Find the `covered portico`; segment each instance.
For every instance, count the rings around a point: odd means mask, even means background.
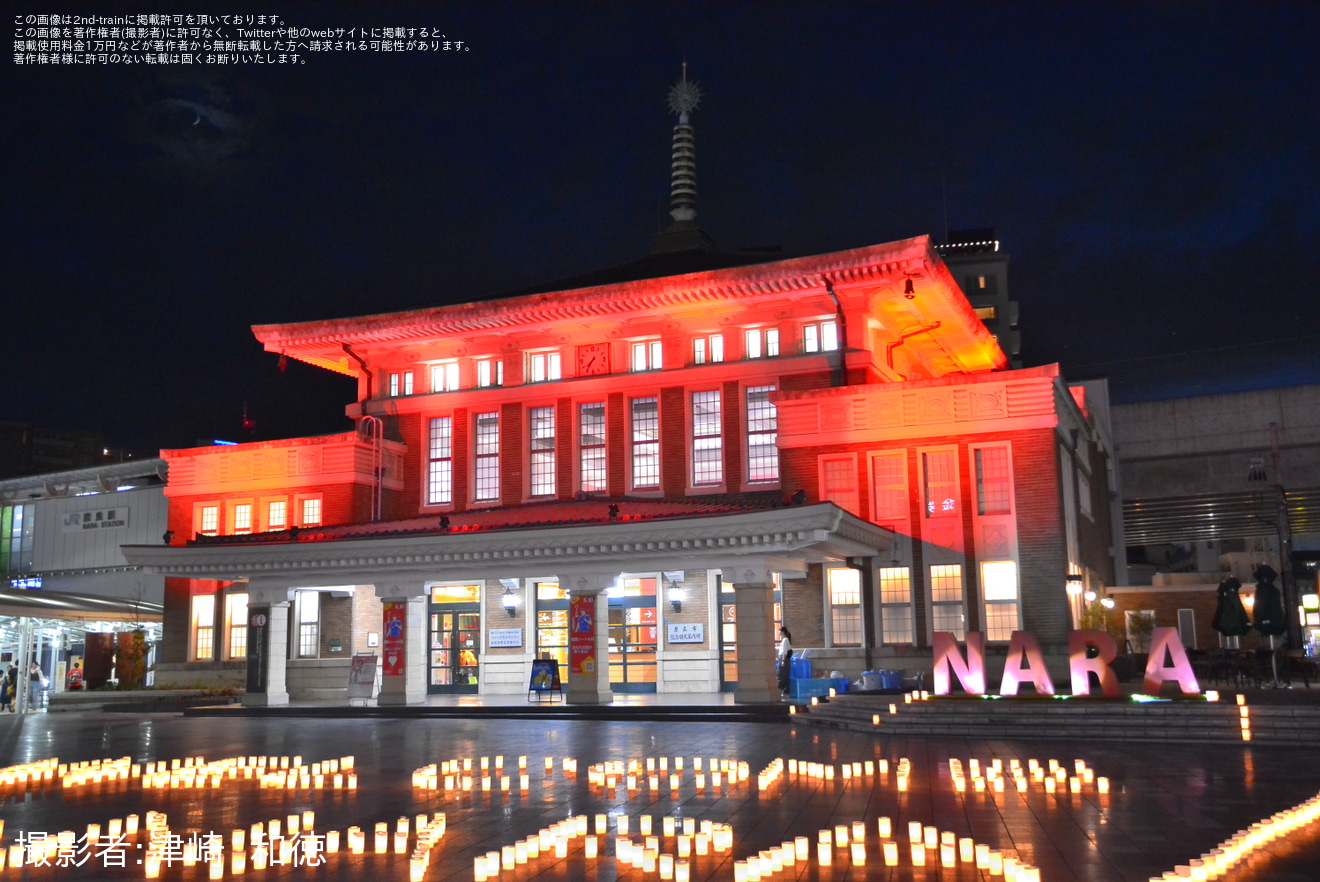
[[[773,586],[776,573],[800,578],[809,564],[875,556],[890,549],[892,534],[829,503],[687,517],[633,516],[563,526],[532,523],[512,516],[503,520],[518,526],[468,529],[450,523],[409,530],[410,524],[378,524],[325,528],[284,541],[257,540],[182,546],[135,546],[122,549],[130,563],[164,575],[202,580],[247,581],[249,639],[246,704],[275,705],[288,703],[285,681],[289,608],[296,588],[321,585],[373,585],[384,606],[382,705],[420,704],[426,699],[427,586],[438,581],[515,579],[554,576],[571,597],[589,598],[592,622],[608,622],[606,591],[622,573],[715,570],[734,588],[738,626],[737,702],[777,701],[774,665]],[[594,641],[594,652],[578,655],[593,662],[570,666],[566,701],[578,704],[609,703],[612,699],[607,666],[593,661],[608,658],[607,629],[586,623],[576,638]],[[523,667],[528,655],[510,660]],[[483,627],[483,647],[489,647],[487,629]]]

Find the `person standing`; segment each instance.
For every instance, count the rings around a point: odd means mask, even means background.
[[[16,713],[18,670],[17,666],[11,663],[4,675],[0,677],[0,712],[6,710]]]
[[[41,707],[41,699],[45,686],[45,677],[40,665],[34,659],[29,670],[29,697],[28,710],[35,710]]]
[[[781,626],[779,630],[779,644],[777,656],[778,662],[777,678],[778,686],[781,696],[788,696],[790,692],[791,658],[792,651],[791,634],[788,628]]]

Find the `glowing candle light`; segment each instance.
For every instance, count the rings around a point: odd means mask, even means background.
[[[831,864],[832,858],[832,847],[830,843],[822,841],[817,843],[817,858],[819,863],[824,866]]]
[[[964,837],[958,840],[959,854],[959,859],[965,863],[970,863],[974,861],[975,857],[975,844],[973,839]]]
[[[910,844],[911,862],[914,866],[925,866],[925,849],[921,842],[913,842]]]
[[[852,866],[864,866],[866,862],[865,844],[861,841],[854,841],[851,845]]]

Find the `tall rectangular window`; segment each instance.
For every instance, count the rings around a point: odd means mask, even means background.
[[[1011,510],[1011,480],[1008,448],[999,446],[974,449],[978,514],[983,515],[1009,514]]]
[[[691,398],[693,486],[717,485],[723,482],[721,400],[719,391],[692,392]]]
[[[777,410],[769,397],[775,390],[775,385],[765,386],[749,387],[746,391],[746,430],[748,450],[748,481],[752,483],[761,482],[775,482],[779,480],[779,458],[777,446]]]
[[[279,530],[284,529],[287,525],[287,501],[283,500],[277,500],[268,502],[267,513],[267,519],[268,529],[273,530]]]
[[[414,378],[413,371],[389,373],[389,396],[394,397],[412,395],[414,390],[413,386]]]
[[[957,640],[963,640],[965,636],[965,620],[963,606],[962,565],[932,565],[930,569],[930,578],[933,626],[934,631],[952,632]]]
[[[243,503],[234,505],[233,512],[233,534],[250,534],[252,531],[252,507],[251,503]]]
[[[881,568],[877,573],[882,625],[881,642],[885,644],[910,644],[914,643],[910,570],[906,566]]]
[[[228,631],[226,659],[237,660],[245,658],[247,653],[247,621],[248,593],[232,593],[225,596],[225,621]]]
[[[837,323],[831,320],[806,324],[803,328],[803,345],[804,351],[809,353],[838,350],[839,346]]]
[[[633,371],[659,370],[662,366],[662,345],[660,340],[634,342],[631,346],[631,367]]]
[[[302,517],[302,525],[309,526],[319,525],[322,521],[322,500],[318,497],[305,498],[301,501]]]
[[[529,354],[528,359],[529,368],[528,373],[530,382],[537,383],[561,379],[561,368],[560,353],[556,351],[548,352],[534,352]]]
[[[192,597],[192,615],[194,646],[194,659],[198,661],[210,661],[215,659],[215,595],[201,595]]]
[[[772,328],[756,328],[744,330],[744,354],[746,358],[773,357],[779,355],[779,330]]]
[[[529,409],[530,442],[531,496],[553,496],[556,491],[555,416],[555,409],[551,406],[533,408]]]
[[[431,365],[430,369],[431,375],[431,392],[442,392],[455,391],[460,388],[459,367],[458,363],[454,361]]]
[[[319,654],[319,607],[320,593],[316,591],[299,591],[295,593],[296,601],[297,631],[297,658],[316,658]]]
[[[875,515],[873,521],[877,523],[890,523],[895,521],[906,520],[909,516],[906,452],[896,452],[872,455],[872,496]]]
[[[694,364],[717,363],[724,361],[723,340],[722,335],[714,334],[694,338],[693,343]]]
[[[607,486],[605,431],[605,406],[603,402],[588,402],[579,404],[579,414],[580,490],[587,493],[606,492]]]
[[[501,359],[489,358],[476,361],[477,373],[477,386],[483,388],[503,386],[503,371],[504,365]]]
[[[215,505],[207,505],[200,508],[198,514],[198,527],[197,532],[203,535],[210,536],[214,536],[218,535],[219,525],[219,506]]]
[[[636,489],[653,489],[660,487],[660,458],[658,400],[654,397],[634,399],[630,400],[632,485]]]
[[[819,461],[821,500],[831,502],[848,511],[860,515],[860,496],[857,477],[857,466],[854,454],[820,456]]]
[[[861,645],[860,571],[850,568],[832,568],[826,570],[827,590],[830,604],[832,645],[837,646]]]
[[[952,517],[958,516],[958,479],[955,452],[950,450],[923,452],[923,482],[925,513],[927,518]]]
[[[428,473],[427,480],[427,505],[446,505],[452,503],[452,417],[431,418],[429,428]]]
[[[499,465],[499,414],[494,412],[475,415],[474,419],[475,439],[475,493],[474,498],[478,501],[489,501],[498,499],[500,482]]]
[[[1013,631],[1019,629],[1018,585],[1017,566],[1016,561],[983,561],[981,565],[981,576],[985,613],[985,630],[988,641],[1008,641]]]

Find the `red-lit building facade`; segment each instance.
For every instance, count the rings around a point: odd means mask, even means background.
[[[347,408],[359,431],[333,436],[168,451],[171,544],[125,549],[131,561],[168,575],[161,681],[245,676],[251,704],[344,693],[350,655],[369,651],[383,658],[382,703],[414,703],[438,691],[526,692],[532,659],[557,658],[570,702],[603,702],[615,691],[712,692],[735,688],[740,700],[774,700],[774,627],[782,621],[819,670],[920,669],[935,631],[985,631],[993,648],[1022,627],[1061,647],[1078,611],[1067,581],[1097,588],[1112,583],[1107,443],[1080,392],[1064,386],[1054,367],[1008,371],[1005,357],[925,237],[844,252],[384,315],[254,328],[265,349],[358,379],[358,400]]]

